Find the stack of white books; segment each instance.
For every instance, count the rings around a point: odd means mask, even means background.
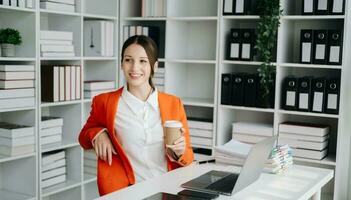
[[[13,156],[22,155],[24,154],[33,153],[35,148],[35,144],[34,127],[29,126],[10,123],[4,122],[0,122],[0,154],[6,156]]]
[[[167,0],[141,0],[141,16],[144,17],[162,17],[166,16],[166,6]]]
[[[278,144],[280,145],[287,144],[293,148],[293,156],[297,157],[320,160],[326,156],[328,151],[329,135],[330,130],[329,126],[325,125],[309,124],[305,123],[287,122],[279,124],[279,135]]]
[[[223,145],[217,146],[214,147],[214,156],[217,164],[225,164],[241,166],[243,165],[250,150],[252,146],[251,144],[247,144],[233,139]]]
[[[105,20],[85,20],[84,23],[84,55],[87,56],[101,56],[110,57],[114,55],[114,22]]]
[[[207,119],[199,118],[188,117],[188,124],[190,133],[191,143],[194,146],[204,147],[208,147],[211,148],[213,143],[213,123],[211,119]]]
[[[165,74],[164,76],[165,72],[165,68],[158,68],[156,72],[154,74],[153,79],[152,79],[155,86],[159,91],[163,92],[164,90]]]
[[[50,153],[46,153],[42,155],[41,172],[41,186],[42,188],[46,188],[66,181],[66,160],[65,151],[61,150],[57,151],[51,152]]]
[[[262,123],[244,122],[236,122],[232,124],[232,138],[239,141],[250,144],[254,144],[268,137],[274,136],[273,135],[273,125],[271,124]]]
[[[34,89],[35,85],[35,70],[34,65],[0,65],[0,109],[4,109],[26,107],[35,106],[35,93]]]
[[[287,170],[293,165],[292,150],[288,145],[284,145],[282,146],[278,146],[272,149],[270,156],[270,157],[266,163],[265,166],[264,171],[271,173],[277,174],[281,174],[285,172]]]
[[[43,9],[59,11],[68,12],[75,12],[75,0],[40,0],[40,8]]]
[[[45,145],[54,143],[61,142],[62,140],[62,134],[63,122],[63,118],[58,117],[46,116],[42,116],[40,127],[40,140],[41,145]]]
[[[75,55],[74,51],[73,38],[73,32],[61,31],[57,31],[41,30],[40,33],[40,38],[41,56],[44,57],[74,57]]]
[[[94,176],[98,175],[97,174],[97,158],[96,154],[94,150],[88,150],[84,151],[84,173],[87,174]]]
[[[99,94],[107,92],[112,91],[115,89],[115,83],[114,81],[102,80],[92,80],[88,81],[84,81],[84,98],[89,99],[90,99]]]

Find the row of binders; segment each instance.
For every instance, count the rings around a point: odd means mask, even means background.
[[[141,17],[165,17],[166,15],[167,4],[167,0],[141,0]]]
[[[65,151],[61,150],[57,150],[59,151],[55,151],[47,153],[42,154],[41,173],[41,188],[46,188],[66,181],[67,168],[66,165],[66,156]]]
[[[34,65],[0,65],[0,109],[5,109],[35,106],[35,69]]]
[[[342,30],[322,30],[302,29],[300,36],[300,63],[326,64],[341,65],[342,61],[342,55],[343,41]]]
[[[199,118],[189,117],[188,119],[188,123],[191,140],[192,145],[194,146],[211,148],[213,143],[213,120],[209,119]]]
[[[65,101],[76,100],[81,99],[81,65],[67,66],[63,66],[49,65],[47,66],[41,66],[41,100],[44,102],[52,102]]]
[[[227,49],[227,59],[230,60],[237,60],[252,61],[254,56],[254,47],[256,42],[256,38],[255,29],[230,29],[230,34],[228,38]]]
[[[154,40],[158,47],[159,47],[160,42],[159,41],[159,27],[153,26],[145,26],[137,25],[139,26],[129,25],[124,25],[123,28],[123,41],[125,41],[130,37],[134,36],[135,35],[143,35],[148,36]]]
[[[221,104],[226,105],[244,106],[253,107],[262,107],[266,106],[263,97],[262,91],[260,84],[259,77],[257,74],[237,73],[228,73],[222,74],[221,87]],[[274,103],[274,87],[269,91],[272,91],[268,95],[269,106],[273,107]]]
[[[302,14],[305,15],[329,15],[327,14],[333,15],[337,15],[344,14],[345,0],[303,0],[302,3]]]
[[[90,99],[97,95],[102,93],[109,92],[115,89],[115,83],[114,81],[104,80],[93,80],[89,81],[84,81],[84,98],[86,99]]]
[[[312,112],[326,113],[333,114],[337,114],[339,110],[340,79],[336,78],[329,79],[323,78],[315,78],[308,76],[298,78],[293,76],[289,76],[284,79],[282,91],[282,108],[286,110],[294,110]]]
[[[10,123],[6,122],[0,122],[0,155],[7,156],[17,156],[32,153],[35,151],[35,139],[34,128],[35,127],[26,125]]]
[[[40,32],[40,42],[41,56],[44,57],[74,57],[75,55],[73,41],[73,32],[62,31],[42,30]]]
[[[40,129],[40,140],[41,145],[45,145],[55,143],[61,142],[62,140],[63,120],[64,119],[60,117],[46,116],[42,116],[41,120]]]
[[[114,23],[113,21],[101,20],[84,20],[84,55],[87,56],[99,56],[110,57],[114,55]]]
[[[58,11],[69,12],[75,12],[75,0],[40,0],[40,8],[43,9]]]
[[[257,0],[223,0],[223,15],[256,15],[258,14],[257,5]]]
[[[165,68],[158,68],[156,72],[155,72],[153,77],[152,80],[154,84],[158,90],[163,92],[164,91],[165,91],[164,87],[165,83]]]
[[[16,7],[25,8],[25,7],[28,8],[33,8],[34,1],[32,0],[0,0],[0,5]]]

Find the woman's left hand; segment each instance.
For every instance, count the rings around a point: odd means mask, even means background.
[[[183,128],[181,128],[182,136],[176,140],[174,141],[173,145],[166,145],[167,149],[170,149],[178,158],[185,152],[186,144],[185,138],[184,135],[185,129]]]

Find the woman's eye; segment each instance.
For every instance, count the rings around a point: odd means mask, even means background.
[[[141,63],[147,63],[147,60],[141,60]]]
[[[123,62],[130,62],[132,60],[127,58],[123,60],[125,61]]]

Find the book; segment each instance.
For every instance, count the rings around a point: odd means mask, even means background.
[[[59,83],[60,77],[59,70],[60,66],[42,66],[41,69],[41,101],[46,102],[58,102],[59,100],[59,90],[60,92]]]
[[[30,79],[34,79],[35,77],[35,75],[34,71],[21,72],[19,71],[15,72],[5,71],[0,71],[0,80],[17,80]]]
[[[86,166],[84,166],[84,173],[90,174],[93,175],[97,175],[97,168]]]
[[[204,146],[212,147],[212,138],[206,138],[200,137],[190,136],[191,140],[191,144],[195,145],[199,145]]]
[[[0,137],[0,145],[4,146],[15,147],[27,145],[30,145],[35,144],[35,140],[34,135],[30,135],[32,136],[29,136],[14,138]]]
[[[34,88],[25,88],[23,89],[12,89],[0,90],[0,99],[20,98],[23,97],[34,97],[35,93],[34,92]]]
[[[212,138],[213,136],[213,131],[211,130],[207,130],[199,129],[191,128],[189,129],[190,135],[191,136],[204,137],[208,138]]]
[[[44,137],[52,135],[62,134],[62,126],[58,126],[54,127],[46,128],[40,130],[40,137]]]
[[[17,124],[4,122],[0,122],[0,137],[11,138],[17,138],[34,135],[34,127],[30,126]]]
[[[40,44],[43,45],[66,45],[64,46],[68,45],[72,45],[72,40],[60,40],[46,39],[42,39],[44,40],[40,40]]]
[[[71,45],[59,45],[45,44],[41,44],[41,52],[74,52],[74,47],[71,43]]]
[[[25,98],[16,98],[4,99],[0,99],[0,109],[20,108],[25,107],[31,107],[35,106],[35,98],[33,97],[27,97]]]
[[[244,134],[249,134],[263,136],[272,136],[273,134],[273,125],[271,124],[261,123],[243,122],[236,122],[232,124],[232,132]]]
[[[224,154],[229,156],[227,157],[234,157],[241,158],[245,159],[247,156],[250,150],[252,145],[244,143],[241,142],[233,139],[230,140],[230,141],[223,145],[213,147],[216,153],[218,152]]]
[[[321,151],[314,150],[300,149],[296,149],[294,147],[292,153],[294,157],[298,157],[310,159],[321,160],[326,157],[328,150],[326,149],[321,150]]]
[[[259,142],[264,139],[267,138],[266,136],[254,135],[243,133],[236,133],[236,132],[232,134],[233,139],[246,143],[254,144]]]
[[[75,5],[75,0],[40,0],[40,2],[53,2],[62,4],[66,4]]]
[[[59,117],[47,116],[42,116],[41,118],[40,129],[43,129],[52,127],[63,126],[63,118]]]
[[[42,169],[41,167],[42,172],[50,170],[61,167],[66,165],[66,159],[64,158],[57,160],[51,163],[44,166],[42,166]]]
[[[75,53],[73,52],[43,52],[41,53],[42,57],[74,57],[75,55]]]
[[[72,100],[71,97],[71,88],[72,90],[71,81],[71,66],[65,66],[65,101],[69,101]]]
[[[193,128],[207,130],[213,130],[213,123],[211,119],[197,118],[192,117],[188,117],[188,124],[189,128]]]
[[[57,150],[59,151],[55,151],[48,153],[44,153],[42,156],[42,164],[41,162],[42,167],[43,167],[50,164],[54,163],[54,162],[59,160],[65,158],[65,151],[61,150]]]
[[[66,40],[73,41],[73,32],[61,31],[42,30],[41,30],[40,33],[40,40],[63,40],[68,41]]]
[[[66,181],[66,174],[62,174],[64,175],[57,176],[49,179],[47,179],[41,182],[41,186],[42,188],[46,188],[54,185],[57,184],[61,183]]]
[[[113,89],[109,89],[107,90],[85,90],[84,93],[84,98],[90,98],[88,99],[92,98],[97,95],[108,92],[115,90]]]
[[[35,145],[33,144],[29,144],[31,145],[25,145],[13,147],[8,146],[0,145],[0,153],[1,155],[10,156],[15,156],[27,154],[32,153],[35,151]]]
[[[70,77],[71,83],[70,82],[71,87],[70,92],[71,92],[70,97],[71,95],[71,100],[75,100],[76,98],[76,68],[75,66],[71,66],[70,68],[71,72],[70,71],[71,79]]]
[[[40,138],[41,142],[41,145],[52,144],[52,143],[61,142],[62,140],[62,134],[54,134],[56,135],[45,136]]]
[[[81,66],[79,65],[74,66],[76,67],[76,99],[81,99]]]
[[[329,134],[325,135],[321,137],[317,136],[313,136],[297,134],[293,134],[289,133],[279,132],[279,138],[284,138],[298,140],[306,141],[319,142],[323,142],[329,139]]]
[[[35,69],[34,65],[0,65],[0,71],[34,71]]]
[[[0,80],[0,89],[11,89],[28,88],[33,88],[34,86],[34,80]]]
[[[65,68],[64,66],[60,66],[59,69],[59,101],[65,101]]]
[[[93,80],[89,81],[84,81],[84,90],[101,90],[114,89],[115,85],[114,81],[102,80]]]
[[[285,138],[281,138],[279,137],[278,141],[278,145],[283,145],[287,144],[293,148],[298,148],[314,150],[318,150],[320,151],[328,147],[328,140],[327,140],[323,142],[315,142],[307,141],[297,140]]]
[[[329,126],[325,125],[312,124],[295,122],[285,122],[278,125],[279,132],[290,133],[306,135],[314,136],[318,136],[322,137],[328,134],[330,129]]]
[[[62,166],[64,167],[61,167],[50,170],[43,172],[42,172],[41,176],[41,180],[45,180],[51,178],[61,175],[65,174],[66,172],[66,166]]]

